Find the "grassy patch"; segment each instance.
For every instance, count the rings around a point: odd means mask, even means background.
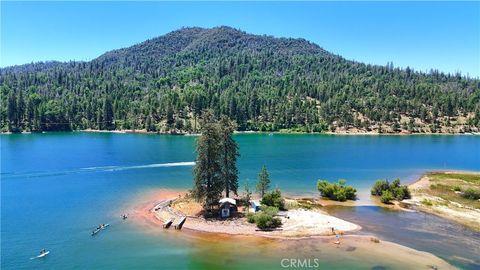
[[[449,202],[453,202],[478,209],[480,209],[480,201],[476,200],[476,196],[465,196],[472,193],[474,195],[480,193],[480,174],[456,173],[448,173],[436,172],[428,174],[431,183],[430,188],[425,192],[430,195],[439,197]]]
[[[421,202],[422,204],[427,206],[431,206],[434,204],[429,200],[427,199],[423,199]]]
[[[475,185],[480,185],[480,174],[462,173],[449,173],[439,172],[435,172],[429,174],[430,179],[434,181],[443,181],[448,180],[463,181],[468,182]]]

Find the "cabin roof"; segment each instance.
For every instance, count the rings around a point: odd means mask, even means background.
[[[222,204],[229,203],[235,205],[236,205],[236,200],[231,198],[223,198],[219,200],[219,203]]]

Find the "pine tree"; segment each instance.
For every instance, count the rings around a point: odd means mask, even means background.
[[[192,192],[197,201],[203,202],[204,208],[211,210],[212,206],[217,203],[224,188],[224,183],[222,180],[221,148],[220,147],[221,141],[218,123],[215,122],[213,112],[207,111],[203,116],[201,135],[197,140],[197,154],[196,165],[194,171],[194,186]]]
[[[259,192],[262,198],[267,190],[269,189],[270,185],[270,181],[269,174],[265,165],[263,165],[263,166],[260,173],[258,177],[259,180],[257,184],[257,192]]]
[[[235,141],[232,136],[234,131],[236,128],[233,122],[226,116],[222,116],[220,123],[220,130],[222,158],[222,176],[224,183],[226,197],[229,197],[231,191],[236,195],[238,195],[238,170],[236,165],[236,161],[239,154],[237,143]]]
[[[7,109],[7,115],[9,123],[9,130],[12,131],[17,129],[17,124],[16,126],[17,120],[17,105],[15,97],[13,93],[11,93],[8,98]]]
[[[113,109],[111,99],[108,97],[106,97],[104,101],[103,112],[103,125],[104,129],[109,130],[111,130],[115,128],[113,121],[114,116],[113,115]]]

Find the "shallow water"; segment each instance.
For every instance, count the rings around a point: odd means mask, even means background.
[[[145,268],[160,266],[167,268],[222,268],[226,264],[234,268],[263,265],[278,268],[278,261],[275,254],[269,254],[270,246],[261,249],[266,258],[257,259],[248,252],[245,258],[235,256],[235,251],[225,255],[225,247],[166,234],[152,236],[129,221],[123,222],[119,217],[132,200],[152,188],[191,188],[195,137],[75,132],[71,133],[23,134],[1,135],[1,269],[33,269],[42,268],[71,269],[126,268],[130,267]],[[234,136],[240,145],[241,156],[239,163],[240,178],[243,183],[248,178],[252,188],[263,163],[269,169],[273,185],[291,194],[315,194],[316,179],[334,180],[344,178],[364,193],[377,178],[400,178],[405,181],[414,181],[423,171],[437,169],[480,170],[480,136],[356,136],[243,134]],[[471,252],[471,245],[455,240],[462,233],[454,234],[452,240],[437,243],[438,248],[419,238],[424,237],[439,238],[426,233],[408,239],[409,217],[400,213],[386,214],[379,210],[358,214],[338,210],[338,214],[350,217],[373,215],[379,224],[384,218],[388,224],[403,224],[407,231],[397,239],[395,231],[383,229],[369,230],[383,238],[436,254],[459,266],[458,260],[448,255],[448,250],[453,250],[470,260],[475,260],[476,251]],[[339,262],[325,255],[323,266],[356,266],[367,269],[372,267],[372,261],[363,265],[353,251]],[[110,227],[93,239],[89,232],[100,223],[111,223]],[[433,231],[442,233],[451,229],[451,223],[438,219]],[[44,247],[52,252],[45,260],[28,260]],[[475,269],[476,265],[461,264],[462,267]],[[300,246],[296,254],[307,254]],[[359,220],[368,233],[369,228]],[[232,245],[229,240],[225,245]]]

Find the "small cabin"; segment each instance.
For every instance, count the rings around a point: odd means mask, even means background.
[[[220,209],[220,215],[222,218],[226,218],[231,216],[235,214],[238,210],[236,203],[236,200],[235,200],[231,198],[224,198],[218,201],[220,206],[219,211]]]

